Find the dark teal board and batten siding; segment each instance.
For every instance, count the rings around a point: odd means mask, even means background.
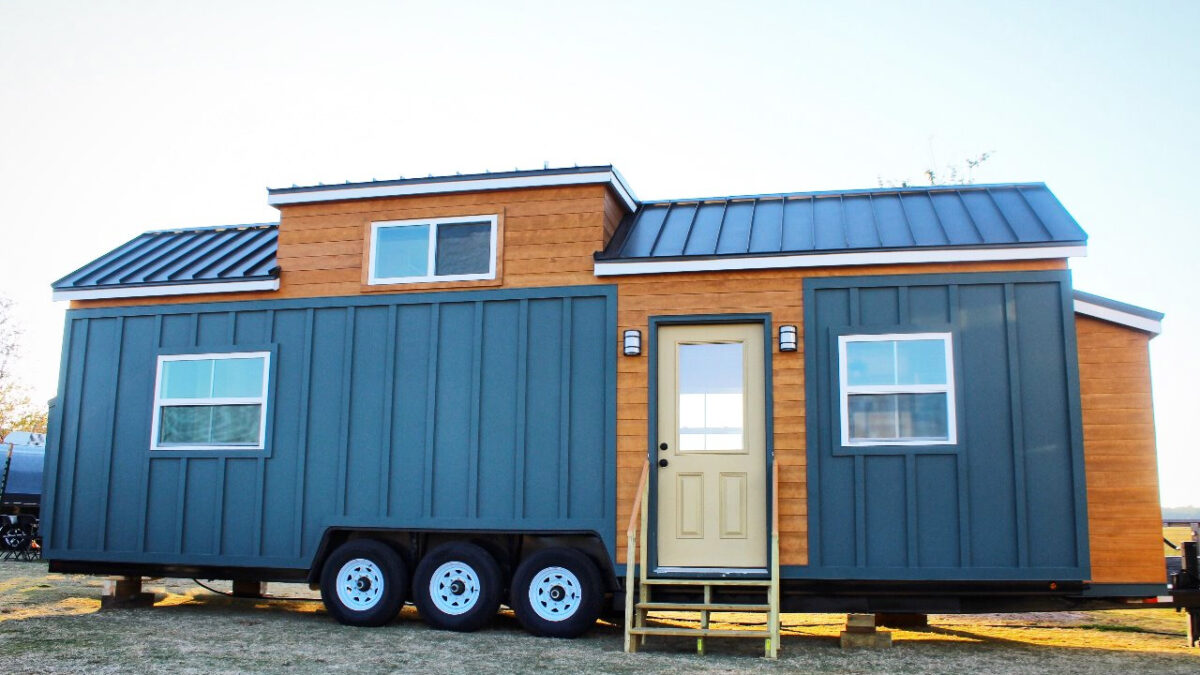
[[[68,311],[58,400],[48,454],[44,552],[49,559],[164,564],[307,568],[326,529],[341,525],[408,529],[594,532],[614,551],[616,294],[612,286],[584,287],[75,310]],[[149,451],[157,354],[273,349],[266,450]]]
[[[1090,574],[1077,356],[1068,272],[1051,272],[805,279],[805,298],[810,566],[789,568],[791,574],[811,578],[916,579],[1085,580]],[[955,445],[841,447],[836,338],[849,333],[952,332],[956,375],[958,437]]]

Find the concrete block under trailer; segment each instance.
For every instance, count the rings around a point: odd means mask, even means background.
[[[621,591],[615,554],[615,293],[611,286],[569,288],[75,310],[68,313],[60,386],[48,461],[46,554],[54,571],[223,578],[250,581],[306,581],[320,587],[332,615],[348,623],[371,625],[389,621],[410,593],[427,622],[459,630],[479,628],[505,600],[535,633],[570,636],[586,630],[600,610],[603,593]],[[784,588],[783,608],[790,611],[1022,611],[1111,606],[1148,589],[1125,589],[1109,598],[1072,576],[1051,584],[1036,580],[895,581],[791,579]],[[225,359],[257,360],[262,390],[229,402],[212,389],[255,381]],[[198,432],[194,412],[208,411],[207,434],[259,433],[244,444],[215,447],[179,436]],[[186,373],[183,395],[170,391],[172,374]],[[209,381],[191,381],[206,368]]]

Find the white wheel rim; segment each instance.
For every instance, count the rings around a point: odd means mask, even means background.
[[[435,607],[440,611],[449,615],[461,615],[471,610],[478,602],[481,593],[479,575],[470,565],[460,561],[451,561],[443,564],[436,569],[431,577],[429,585],[429,595]]]
[[[345,563],[338,572],[337,595],[340,602],[352,611],[367,611],[374,607],[381,601],[385,588],[385,583],[382,571],[376,563],[368,559],[356,558]]]
[[[538,571],[531,580],[528,592],[531,608],[542,619],[554,622],[562,621],[570,618],[578,611],[583,599],[582,589],[578,577],[571,571],[563,567],[553,566]]]

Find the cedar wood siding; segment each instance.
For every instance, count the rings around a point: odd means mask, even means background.
[[[603,249],[625,213],[623,205],[604,184],[291,205],[281,208],[278,261],[281,268],[280,291],[72,302],[72,308],[356,295],[365,293],[560,286],[614,282],[618,287],[618,339],[624,329],[648,330],[650,316],[726,313],[769,313],[772,317],[774,451],[780,470],[781,565],[808,564],[802,285],[805,277],[1066,269],[1064,260],[705,272],[598,278],[593,275],[593,253]],[[1081,316],[1078,325],[1093,580],[1097,582],[1162,582],[1164,575],[1158,538],[1157,478],[1145,334]],[[365,284],[366,243],[372,221],[498,214],[500,231],[497,280],[370,286]],[[617,359],[617,561],[624,561],[624,533],[641,467],[647,452],[648,356]],[[799,352],[779,354],[774,338],[783,323],[800,327]]]
[[[1161,518],[1148,345],[1151,335],[1135,329],[1076,314],[1083,426],[1092,575],[1094,583],[1165,583],[1165,570],[1161,541]]]

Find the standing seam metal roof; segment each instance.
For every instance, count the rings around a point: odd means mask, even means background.
[[[278,275],[276,256],[278,233],[278,223],[265,223],[231,226],[159,231],[144,233],[53,283],[52,287],[57,290],[170,285],[270,279]]]
[[[598,260],[648,259],[816,253],[927,248],[1064,245],[1086,243],[1087,234],[1043,183],[951,186],[779,194],[703,199],[643,202],[636,212],[627,216]]]

